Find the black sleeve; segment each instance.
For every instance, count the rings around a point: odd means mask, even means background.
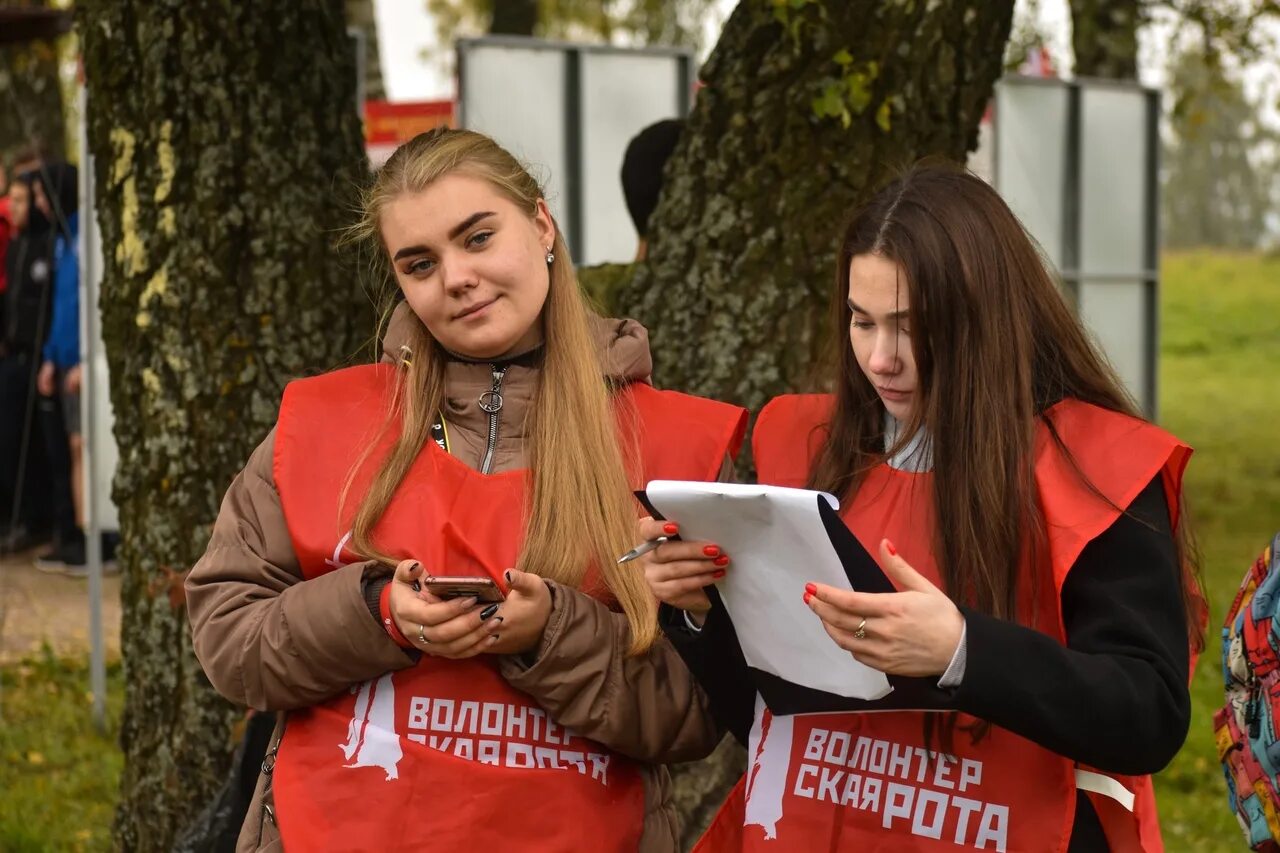
[[[1038,631],[963,609],[967,624],[967,661],[963,681],[954,694],[955,708],[1020,734],[1060,755],[1108,772],[1137,775],[1153,773],[1165,767],[1185,741],[1190,719],[1188,635],[1181,587],[1182,581],[1161,478],[1156,476],[1109,529],[1086,546],[1068,575],[1061,596],[1067,646]]]
[[[659,607],[659,625],[708,697],[713,715],[721,728],[728,731],[745,747],[754,721],[756,689],[734,629],[713,587],[707,590],[713,606],[700,630],[691,629],[686,621],[684,612],[665,604]],[[726,455],[717,479],[721,483],[736,482],[733,458]]]
[[[712,608],[701,631],[692,631],[684,620],[684,613],[667,605],[661,605],[659,618],[662,629],[707,695],[713,715],[720,726],[731,733],[745,747],[754,719],[756,690],[735,633],[722,606]]]

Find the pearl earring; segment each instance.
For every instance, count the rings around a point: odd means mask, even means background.
[[[554,262],[555,258],[554,252],[548,247],[545,259],[547,264],[550,265]]]

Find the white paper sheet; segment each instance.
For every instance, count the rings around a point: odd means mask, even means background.
[[[860,663],[833,642],[814,613],[803,603],[804,585],[810,581],[846,589],[851,587],[817,509],[819,499],[838,509],[838,500],[827,493],[771,486],[677,481],[652,481],[645,490],[650,503],[665,517],[679,524],[681,539],[710,541],[721,545],[732,561],[725,577],[716,585],[734,626],[748,664],[794,683],[852,698],[877,699],[893,690],[883,673]]]

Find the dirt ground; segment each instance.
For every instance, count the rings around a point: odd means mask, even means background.
[[[47,642],[59,656],[88,655],[90,646],[88,584],[87,578],[72,578],[60,573],[52,574],[39,571],[35,566],[36,550],[0,558],[0,666],[39,652],[42,644]],[[116,574],[103,577],[103,629],[108,659],[118,658],[120,646],[120,576]]]

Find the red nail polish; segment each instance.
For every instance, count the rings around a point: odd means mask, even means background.
[[[663,532],[670,537],[678,534],[678,526],[674,523],[666,523],[663,527]]]
[[[806,583],[805,588],[806,594],[810,596],[816,595],[816,585],[813,583]]]
[[[808,605],[812,597],[812,593],[806,592],[803,597],[803,600],[806,605]]]
[[[730,563],[730,558],[726,555],[721,555],[713,561],[715,566],[720,567],[726,566]]]
[[[886,545],[886,549],[891,556],[897,556],[897,551],[895,547],[891,541],[886,539],[885,541]]]
[[[712,573],[713,578],[718,579],[723,578],[727,573],[723,570],[718,570]]]
[[[720,549],[714,545],[708,545],[703,547],[703,553],[708,557],[716,557],[720,555]]]

